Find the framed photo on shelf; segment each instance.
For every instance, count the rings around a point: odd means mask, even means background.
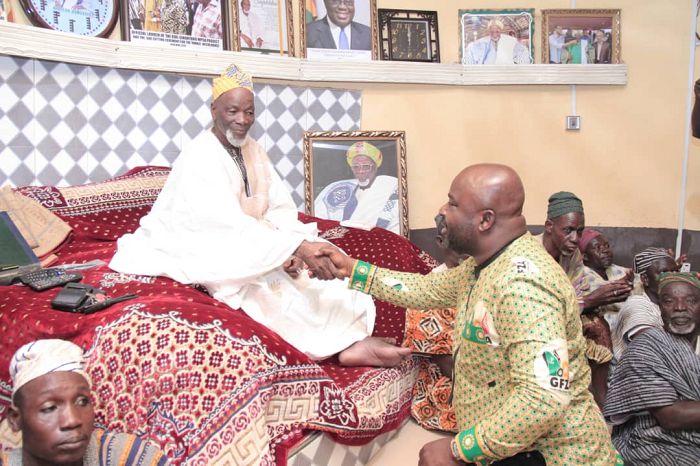
[[[196,0],[122,0],[122,36],[123,40],[139,43],[194,49],[223,50],[228,48],[228,33],[227,12],[221,7],[227,3],[222,0],[210,0],[206,5]]]
[[[408,237],[408,211],[406,181],[405,133],[401,131],[327,131],[323,132],[305,132],[304,138],[305,205],[307,213],[316,217],[340,221],[340,225],[365,229],[380,227]]]
[[[229,4],[230,22],[230,49],[237,51],[250,51],[269,54],[278,54],[288,56],[294,56],[294,32],[292,20],[293,15],[292,0],[231,0]]]
[[[561,64],[616,64],[621,63],[621,9],[582,9],[550,10],[544,9],[542,13],[542,63]]]
[[[391,61],[440,62],[439,47],[438,20],[437,11],[423,11],[379,9],[378,14],[379,41],[381,49],[381,59]]]
[[[488,9],[468,10],[459,10],[460,54],[461,63],[468,65],[500,65],[527,64],[534,63],[533,41],[534,29],[534,9],[500,9],[496,10]]]
[[[300,0],[300,8],[301,26],[300,31],[301,57],[316,59],[327,59],[361,61],[369,61],[378,59],[377,16],[376,0]]]

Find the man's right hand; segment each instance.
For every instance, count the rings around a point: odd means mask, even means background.
[[[326,244],[317,251],[316,256],[322,256],[328,258],[333,264],[336,270],[336,274],[335,277],[341,279],[347,278],[351,276],[353,268],[356,262],[356,260],[346,255],[337,248],[331,245]]]
[[[583,297],[585,309],[592,309],[601,306],[624,301],[628,298],[633,287],[626,281],[620,280],[606,283],[587,295]]]
[[[305,263],[309,270],[309,275],[313,278],[317,278],[321,280],[332,280],[338,276],[338,271],[329,257],[325,254],[317,253],[323,248],[328,248],[331,250],[339,251],[336,247],[331,244],[323,242],[313,242],[303,241],[294,253],[294,255],[301,259]]]

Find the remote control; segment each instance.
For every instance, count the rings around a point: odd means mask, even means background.
[[[41,291],[66,284],[66,283],[79,281],[83,278],[81,274],[75,273],[67,273],[63,268],[49,268],[45,269],[42,269],[25,274],[20,277],[20,281],[31,288],[35,291]]]

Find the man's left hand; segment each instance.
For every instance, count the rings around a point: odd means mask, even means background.
[[[291,256],[283,265],[284,271],[292,278],[297,278],[304,266],[303,261],[299,258],[295,256]]]
[[[452,437],[440,439],[426,444],[420,449],[418,466],[464,466],[466,463],[457,460],[452,456],[451,445]]]

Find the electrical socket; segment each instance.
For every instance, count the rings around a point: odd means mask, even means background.
[[[567,116],[566,119],[566,129],[569,130],[580,130],[580,116],[576,115],[572,116]]]

